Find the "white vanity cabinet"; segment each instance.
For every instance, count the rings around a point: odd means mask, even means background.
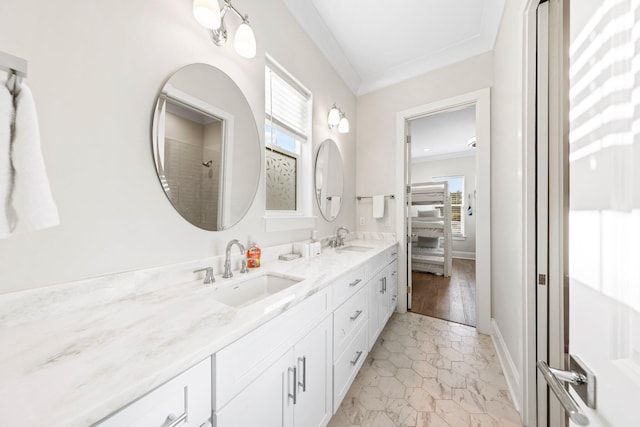
[[[363,266],[349,273],[334,283],[334,301],[336,305],[333,315],[333,338],[334,342],[333,375],[333,406],[334,412],[337,410],[364,361],[368,352],[367,343],[367,324],[369,313],[367,297],[366,267]]]
[[[120,427],[124,426],[151,427],[169,426],[192,427],[207,426],[211,416],[211,379],[211,359],[208,358],[142,397],[101,422],[97,423],[95,427]]]
[[[323,427],[327,425],[332,414],[331,385],[333,344],[332,340],[331,297],[331,288],[328,288],[302,302],[214,355],[215,384],[214,389],[214,426],[219,427],[238,427],[253,426],[276,427]]]
[[[368,284],[368,303],[369,307],[368,332],[368,350],[371,350],[381,332],[397,305],[397,250],[395,246],[378,255],[369,263],[371,275]]]

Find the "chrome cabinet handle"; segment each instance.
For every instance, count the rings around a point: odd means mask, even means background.
[[[187,400],[188,402],[188,388],[186,385],[184,388],[184,412],[179,416],[177,417],[173,414],[171,412],[161,426],[162,427],[176,427],[184,422],[186,422],[188,417]]]
[[[289,366],[288,371],[290,375],[292,371],[293,373],[293,385],[294,385],[293,389],[293,393],[289,392],[287,397],[292,398],[294,406],[297,402],[297,368],[295,367],[290,367]]]
[[[356,280],[350,283],[349,286],[352,287],[356,286],[358,284],[363,280],[361,279],[356,279]]]
[[[356,365],[356,364],[361,356],[363,352],[362,351],[358,351],[354,360],[350,361],[351,366],[352,365]]]
[[[382,277],[381,279],[380,277],[381,286],[380,293],[383,294],[385,293],[384,286],[384,277]]]
[[[559,377],[556,373],[560,374],[560,379],[571,382],[586,383],[586,377],[578,378],[572,374],[581,375],[579,374],[550,368],[544,360],[537,361],[537,367],[542,374],[545,380],[573,422],[581,426],[585,426],[589,424],[589,420],[580,408],[575,400],[563,386],[560,382]]]
[[[395,252],[391,253],[392,256],[396,256],[397,254],[397,252]]]
[[[187,421],[187,415],[188,414],[184,413],[177,417],[173,414],[169,414],[164,422],[161,427],[176,427],[180,424]]]
[[[351,322],[352,321],[355,321],[363,312],[363,310],[357,310],[354,315],[350,317]]]
[[[302,387],[302,391],[306,393],[306,355],[302,357],[298,358],[299,363],[301,360],[302,364],[302,381],[297,384]]]

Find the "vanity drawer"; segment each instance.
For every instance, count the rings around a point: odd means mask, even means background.
[[[333,286],[334,301],[334,307],[338,307],[354,294],[364,287],[366,280],[366,266],[361,266],[347,273],[336,281]]]
[[[378,254],[370,260],[367,264],[368,269],[367,273],[367,277],[371,278],[378,274],[380,271],[390,263],[397,259],[398,253],[398,247],[396,243],[395,245]]]
[[[334,364],[334,413],[338,409],[360,368],[366,359],[368,352],[366,323],[363,323],[358,329],[351,342],[349,342],[344,352],[342,353]]]
[[[334,330],[333,334],[334,338],[334,361],[344,351],[346,346],[354,335],[357,330],[362,324],[366,324],[368,319],[367,298],[366,288],[361,288],[355,295],[350,298],[334,312]]]
[[[108,418],[94,426],[99,427],[120,427],[125,426],[156,427],[170,424],[170,420],[176,420],[181,417],[186,417],[180,427],[198,427],[207,422],[211,416],[211,359],[208,358],[142,397]]]
[[[288,310],[213,355],[213,363],[215,375],[214,396],[214,410],[217,411],[247,386],[276,361],[321,320],[331,313],[331,287],[328,287]]]

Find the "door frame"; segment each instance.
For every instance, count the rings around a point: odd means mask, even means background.
[[[523,326],[522,381],[522,418],[525,424],[531,426],[546,425],[546,420],[538,420],[537,340],[546,338],[549,366],[565,369],[564,344],[566,340],[565,327],[565,292],[567,257],[566,237],[568,232],[566,219],[568,214],[568,38],[569,0],[549,0],[549,101],[548,202],[548,222],[549,228],[547,285],[548,289],[546,331],[538,330],[537,301],[536,222],[537,218],[536,182],[537,178],[536,149],[536,95],[537,6],[548,0],[528,0],[523,8],[524,30],[523,83],[524,100],[523,111],[523,208],[524,240],[522,281],[524,285],[522,306],[524,317]],[[549,425],[563,426],[565,422],[565,413],[554,399],[550,399],[548,407]],[[542,387],[546,390],[546,382]]]
[[[408,282],[406,245],[407,241],[407,227],[405,214],[407,199],[405,186],[406,168],[406,125],[409,120],[470,105],[476,105],[476,133],[477,141],[476,164],[477,193],[475,214],[476,218],[476,324],[477,331],[486,334],[491,334],[491,199],[490,189],[491,119],[490,110],[491,106],[490,87],[475,91],[398,112],[396,116],[396,196],[399,200],[395,203],[396,233],[400,249],[398,259],[399,271],[398,312],[406,312],[408,300],[407,286]]]

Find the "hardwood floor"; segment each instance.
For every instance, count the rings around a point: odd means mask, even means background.
[[[475,260],[453,259],[452,277],[438,276],[428,273],[412,271],[412,312],[471,326],[476,326],[475,294],[476,290],[475,277]]]

